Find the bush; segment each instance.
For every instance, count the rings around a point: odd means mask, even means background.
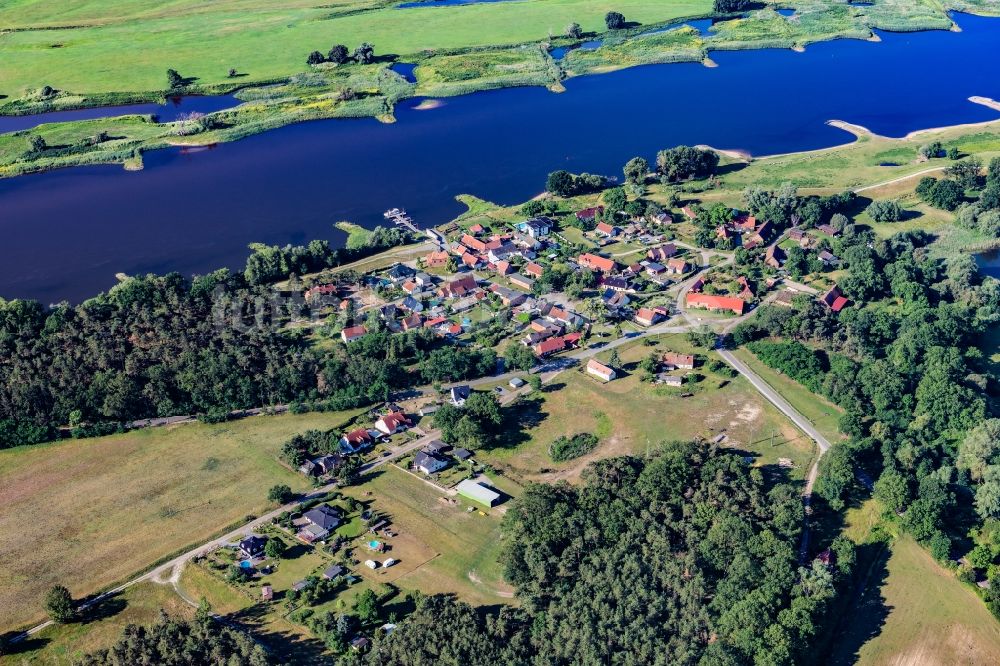
[[[572,438],[561,437],[557,438],[550,446],[549,454],[553,461],[558,462],[564,462],[579,457],[593,450],[597,445],[599,440],[595,435],[588,433],[575,434]]]
[[[624,15],[615,11],[610,11],[605,15],[605,20],[608,30],[617,30],[625,27],[626,23]]]
[[[882,223],[885,222],[896,222],[900,220],[902,216],[902,209],[897,200],[875,200],[867,207],[866,212],[873,221]]]

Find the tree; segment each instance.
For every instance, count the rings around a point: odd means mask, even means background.
[[[338,64],[346,63],[350,57],[349,51],[346,45],[338,44],[329,49],[328,57],[329,61]]]
[[[167,76],[168,88],[172,90],[184,87],[186,83],[184,78],[174,69],[167,69]]]
[[[581,38],[583,33],[581,26],[575,22],[571,22],[566,28],[564,33],[567,37],[575,39]]]
[[[925,160],[929,159],[939,157],[944,153],[944,148],[941,142],[931,142],[933,143],[923,145],[918,148],[918,156]]]
[[[283,540],[277,537],[273,537],[268,539],[265,545],[264,550],[266,556],[272,559],[280,559],[287,550],[287,546]]]
[[[609,11],[605,17],[605,22],[608,30],[617,30],[625,27],[626,23],[624,15],[615,11]]]
[[[360,621],[366,624],[373,622],[378,619],[379,605],[377,597],[372,589],[366,587],[358,596],[355,602],[354,609]]]
[[[544,210],[544,206],[541,201],[533,199],[525,203],[520,210],[521,214],[527,217],[535,217],[541,214]]]
[[[620,369],[621,365],[621,360],[617,348],[613,348],[611,352],[609,359],[609,364],[612,368],[616,369]]]
[[[875,200],[866,208],[866,212],[873,221],[881,223],[890,222],[898,222],[902,217],[902,210],[897,200]]]
[[[282,505],[291,502],[294,497],[294,494],[289,486],[284,484],[280,484],[271,487],[268,493],[268,500]]]
[[[564,170],[558,170],[548,175],[546,186],[547,191],[557,196],[564,197],[572,196],[577,190],[576,180],[572,174]]]
[[[312,51],[307,58],[307,65],[317,65],[322,63],[325,61],[324,57],[321,52],[317,51]]]
[[[33,153],[36,154],[44,152],[47,148],[47,144],[44,138],[36,134],[32,134],[29,139],[29,153]]]
[[[361,64],[371,64],[374,60],[374,48],[372,44],[367,42],[364,42],[355,49],[354,54],[354,59]]]
[[[964,189],[975,189],[979,187],[981,178],[982,167],[982,163],[977,157],[972,157],[968,159],[960,161],[945,169],[945,175],[953,179]]]
[[[910,499],[909,491],[906,480],[903,475],[893,469],[885,469],[874,485],[873,496],[884,504],[887,510],[894,513],[902,511]]]
[[[623,171],[627,181],[636,183],[640,183],[644,182],[649,172],[649,163],[644,157],[634,157],[627,162],[623,168]]]
[[[72,597],[68,589],[62,585],[55,585],[47,592],[44,602],[44,606],[47,613],[53,621],[61,624],[70,622],[75,619],[76,613]]]
[[[508,344],[504,353],[504,357],[507,367],[523,371],[528,371],[535,365],[535,356],[530,348],[515,341]]]
[[[745,12],[752,8],[752,0],[714,0],[713,7],[713,11],[718,14],[731,14]]]
[[[918,184],[916,192],[923,200],[933,206],[947,210],[955,210],[964,199],[964,188],[956,181],[944,179],[939,180],[931,177],[924,177]]]
[[[619,187],[615,187],[607,190],[603,193],[602,197],[605,207],[605,217],[613,222],[618,212],[623,211],[628,201],[627,196],[623,188]]]
[[[694,178],[704,178],[714,173],[719,161],[719,157],[714,151],[682,146],[659,151],[657,155],[657,169],[670,183]]]

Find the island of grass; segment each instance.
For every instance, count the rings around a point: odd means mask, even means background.
[[[605,24],[606,3],[595,0],[518,0],[476,4],[401,8],[383,0],[344,0],[317,8],[305,2],[286,3],[279,9],[233,0],[203,5],[189,1],[134,8],[117,0],[100,0],[69,12],[54,10],[52,4],[34,0],[0,10],[0,25],[10,30],[0,42],[0,115],[29,114],[57,110],[163,100],[168,95],[236,93],[243,105],[198,119],[158,124],[149,117],[135,116],[44,125],[30,130],[0,135],[0,178],[73,165],[116,163],[141,169],[143,151],[175,145],[202,146],[233,140],[300,121],[328,118],[373,117],[390,122],[397,102],[410,97],[442,97],[510,86],[543,86],[559,92],[564,78],[654,63],[707,61],[712,50],[791,48],[837,38],[872,39],[874,29],[907,31],[954,28],[949,9],[995,15],[998,7],[989,0],[951,0],[943,5],[922,0],[889,0],[869,6],[851,5],[835,0],[798,0],[791,15],[768,6],[741,16],[723,15],[705,32],[684,25],[683,20],[714,15],[709,0],[662,3],[651,0],[623,0],[614,6],[627,17],[625,27],[610,31]],[[413,81],[391,69],[395,63],[414,64]],[[372,44],[373,51],[352,51],[364,43]],[[554,48],[566,51],[562,58],[554,58]]]

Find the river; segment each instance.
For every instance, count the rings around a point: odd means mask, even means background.
[[[656,150],[680,144],[704,144],[765,154],[829,147],[851,140],[850,135],[824,124],[827,119],[841,119],[893,137],[921,128],[996,119],[997,112],[966,101],[972,95],[1000,98],[1000,69],[991,66],[1000,38],[1000,20],[960,15],[961,32],[883,33],[881,43],[845,40],[813,45],[804,52],[769,50],[712,53],[718,69],[692,63],[650,66],[567,80],[565,93],[555,94],[541,88],[507,89],[448,99],[435,110],[415,110],[420,100],[408,100],[397,109],[398,122],[387,126],[371,119],[318,121],[291,126],[194,154],[173,149],[147,153],[143,172],[126,172],[119,166],[82,167],[0,181],[0,296],[77,301],[114,285],[114,274],[177,271],[189,275],[224,266],[242,267],[251,241],[285,245],[323,237],[340,244],[345,236],[330,225],[344,218],[370,227],[383,222],[381,212],[390,207],[405,207],[423,226],[444,222],[463,210],[453,196],[467,192],[504,204],[522,201],[541,191],[547,173],[558,168],[619,175],[622,163],[637,154],[652,158]]]

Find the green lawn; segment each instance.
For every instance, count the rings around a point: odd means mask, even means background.
[[[275,458],[283,442],[293,434],[312,428],[333,428],[357,413],[351,412],[249,418],[217,425],[190,424],[85,440],[74,440],[0,451],[0,551],[5,555],[0,575],[0,630],[12,629],[42,617],[41,597],[52,584],[63,583],[78,597],[127,578],[171,553],[200,543],[249,514],[260,514],[270,506],[266,499],[268,487],[284,482],[296,490],[306,490],[306,479],[279,464]]]
[[[838,423],[843,409],[821,396],[814,394],[794,380],[769,368],[747,349],[740,348],[733,353],[773,388],[794,408],[810,421],[817,430],[832,443],[844,438],[838,429]]]
[[[909,537],[899,536],[887,550],[881,550],[872,545],[862,546],[873,555],[858,561],[871,568],[864,593],[842,617],[840,631],[831,644],[832,650],[828,663],[834,666],[853,664],[869,665],[994,664],[1000,662],[1000,626],[973,591],[958,581],[953,574],[936,563],[927,552]],[[870,500],[846,513],[845,535],[860,544],[864,544],[873,526],[879,523],[879,506],[874,500]]]

